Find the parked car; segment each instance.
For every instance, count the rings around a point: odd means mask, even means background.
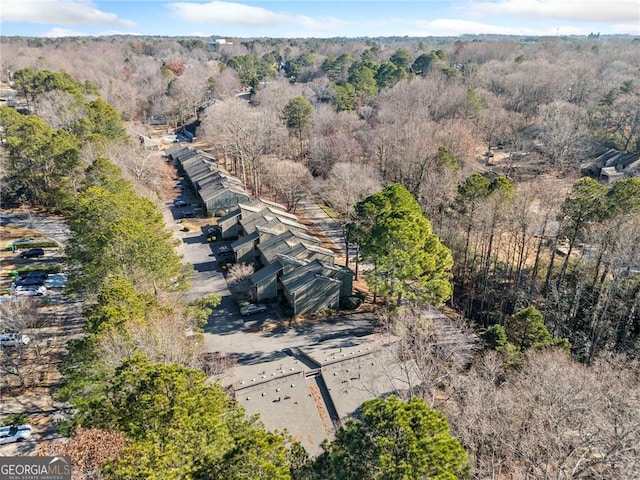
[[[175,207],[179,208],[191,206],[190,202],[182,199],[175,199],[173,203]]]
[[[183,211],[182,216],[182,218],[195,218],[196,216],[196,212],[192,209],[187,210]]]
[[[47,291],[45,286],[37,286],[32,285],[28,286],[16,286],[14,293],[16,296],[41,296],[45,295]]]
[[[29,286],[37,287],[41,286],[45,284],[45,279],[36,277],[26,277],[26,278],[15,281],[14,284],[15,287],[31,287]]]
[[[250,304],[241,308],[240,311],[241,315],[245,316],[252,315],[252,314],[265,312],[267,309],[266,305],[260,304]]]
[[[30,244],[35,242],[37,240],[36,239],[28,237],[26,237],[14,241],[12,245]]]
[[[213,242],[218,240],[221,236],[221,230],[219,226],[215,225],[216,226],[205,226],[205,229],[204,229],[207,240],[208,241]]]
[[[37,278],[46,279],[48,275],[48,273],[40,270],[29,271],[26,275],[20,277],[22,278],[20,279],[30,279]]]
[[[37,240],[35,238],[27,237],[24,238],[19,238],[18,240],[14,240],[13,244],[16,245],[18,245],[22,243],[32,243],[36,241]]]
[[[12,443],[17,442],[21,442],[29,438],[32,434],[32,430],[31,426],[27,425],[21,425],[17,426],[8,426],[0,427],[0,445]]]
[[[22,252],[19,256],[22,258],[34,258],[44,256],[45,254],[44,250],[41,248],[32,248]]]
[[[16,333],[6,333],[4,334],[0,334],[0,346],[5,347],[13,346],[26,345],[30,343],[31,339],[28,335],[24,334]]]
[[[235,261],[235,252],[229,247],[224,246],[224,247],[219,248],[217,252],[217,256],[224,261],[232,263],[236,262]]]

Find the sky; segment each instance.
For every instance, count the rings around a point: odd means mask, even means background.
[[[406,1],[370,0],[325,1],[321,0],[219,1],[199,0],[181,1],[159,0],[0,0],[0,36],[58,37],[67,36],[135,35],[300,38],[409,36],[414,37],[439,36],[456,36],[466,34],[496,34],[538,36],[554,35],[586,35],[590,33],[640,35],[640,0],[410,0]]]

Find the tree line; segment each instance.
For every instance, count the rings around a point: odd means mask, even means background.
[[[78,474],[104,478],[300,478],[393,478],[397,475],[444,475],[448,478],[467,478],[469,467],[464,450],[451,434],[445,417],[417,399],[407,402],[394,398],[364,403],[360,420],[351,420],[339,433],[339,440],[324,445],[324,453],[316,459],[309,459],[303,448],[285,432],[268,432],[257,418],[249,416],[217,382],[211,382],[203,370],[216,374],[216,365],[207,364],[199,332],[220,299],[211,295],[186,304],[181,295],[188,288],[190,268],[182,266],[173,241],[154,202],[136,193],[134,185],[123,177],[123,170],[101,154],[109,151],[112,143],[127,142],[121,120],[111,112],[92,118],[93,135],[77,136],[70,125],[57,130],[35,115],[27,116],[3,106],[0,119],[8,149],[2,160],[10,163],[6,173],[16,187],[6,198],[63,213],[72,232],[65,250],[70,283],[66,294],[81,298],[86,320],[83,337],[68,342],[68,354],[61,367],[64,378],[57,397],[73,405],[73,415],[58,428],[72,437],[66,442],[39,447],[39,454],[71,454]],[[48,183],[36,173],[32,179],[26,172],[32,159],[47,165]],[[404,444],[391,446],[390,439],[399,429],[412,437]],[[68,139],[62,154],[53,148],[59,134]],[[31,140],[38,141],[39,156],[33,159]],[[34,184],[39,194],[23,198],[18,192],[31,192]],[[32,136],[33,124],[42,131],[39,137]],[[393,468],[395,457],[404,459],[399,468]],[[424,449],[424,454],[413,459],[415,448]],[[104,133],[114,129],[121,133],[113,136]],[[390,432],[382,426],[395,425]],[[66,88],[53,86],[51,92]]]
[[[637,152],[637,71],[637,47],[632,38],[598,42],[575,39],[544,39],[527,45],[508,40],[403,45],[411,54],[412,65],[422,53],[433,52],[427,75],[408,72],[407,78],[369,93],[361,90],[351,111],[336,108],[333,83],[346,87],[351,75],[349,62],[333,82],[321,68],[348,52],[356,64],[386,62],[397,49],[376,49],[373,42],[246,42],[215,58],[203,50],[178,51],[171,40],[130,45],[124,93],[145,80],[149,86],[162,61],[167,71],[161,84],[181,71],[166,59],[181,56],[185,65],[213,65],[215,83],[204,78],[194,83],[211,86],[219,102],[206,110],[201,131],[220,158],[257,193],[274,192],[293,209],[298,199],[312,191],[334,209],[348,234],[358,218],[357,203],[387,185],[402,184],[430,220],[432,231],[453,252],[452,305],[477,323],[496,352],[475,360],[469,375],[454,376],[450,367],[432,368],[442,390],[447,384],[458,389],[446,411],[454,432],[462,440],[478,478],[511,472],[537,476],[541,468],[581,475],[605,474],[612,478],[631,478],[638,469],[629,455],[635,451],[625,442],[638,437],[632,426],[637,416],[633,379],[620,361],[608,357],[610,352],[638,355],[637,207],[637,181],[627,180],[606,186],[579,177],[580,160],[587,154],[592,142]],[[545,384],[538,396],[552,397],[564,380],[553,369],[586,378],[599,378],[598,392],[620,392],[619,412],[601,396],[594,396],[591,411],[604,412],[577,432],[555,420],[539,424],[523,413],[517,392]],[[269,85],[257,85],[250,102],[230,98],[241,85],[230,59],[236,54],[260,57],[277,48],[285,61],[306,54],[294,78],[265,77]],[[287,125],[286,106],[300,96],[313,107],[307,121]],[[569,348],[574,357],[591,364],[592,371],[546,352],[552,345]],[[380,276],[378,292],[399,301],[397,285]],[[480,398],[501,398],[506,408],[493,412]],[[473,422],[466,422],[463,413],[476,404],[480,406]],[[169,99],[164,86],[158,89],[157,106]],[[520,436],[516,418],[521,419],[531,436]],[[506,158],[494,169],[488,152]],[[612,418],[625,418],[624,429],[616,431]],[[580,411],[579,402],[567,407],[568,418]],[[514,432],[509,443],[494,432]],[[481,391],[467,378],[486,380]],[[121,111],[126,112],[147,96],[147,92]],[[96,81],[106,93],[115,87]],[[554,440],[546,436],[551,430],[561,432]],[[179,78],[197,71],[186,67]],[[370,80],[369,73],[363,70],[360,80]],[[81,49],[90,51],[91,42],[84,42]],[[555,450],[544,448],[552,440]],[[298,99],[291,105],[307,105]]]

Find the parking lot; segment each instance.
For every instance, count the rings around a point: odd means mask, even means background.
[[[2,311],[0,318],[0,331],[5,332],[18,332],[29,337],[29,341],[16,345],[5,345],[0,352],[0,421],[4,422],[8,416],[16,414],[27,414],[27,423],[33,427],[33,436],[22,443],[0,445],[0,455],[6,456],[31,453],[40,440],[59,438],[55,428],[55,421],[62,418],[64,406],[56,401],[53,395],[60,379],[57,367],[69,339],[79,336],[82,332],[81,304],[61,294],[66,278],[63,273],[49,273],[41,278],[47,292],[42,295],[15,295],[17,289],[11,288],[13,272],[28,268],[42,273],[63,268],[63,250],[58,247],[43,247],[44,255],[31,258],[22,258],[20,253],[26,251],[30,239],[16,251],[1,249],[0,254],[1,267]],[[1,219],[2,239],[1,246],[6,247],[13,241],[29,238],[39,241],[50,239],[62,242],[67,238],[68,231],[63,221],[56,217],[43,216],[31,213],[4,211]],[[21,378],[27,388],[19,388]],[[26,279],[27,275],[23,273],[20,278]]]

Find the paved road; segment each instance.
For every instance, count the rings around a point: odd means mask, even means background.
[[[233,356],[240,365],[250,365],[269,360],[286,348],[308,345],[316,345],[327,339],[361,336],[371,333],[372,327],[368,315],[353,315],[346,318],[339,318],[307,323],[302,325],[288,325],[287,319],[280,319],[275,307],[270,306],[266,312],[243,318],[239,313],[239,309],[229,290],[224,276],[218,269],[218,262],[214,253],[223,243],[207,244],[201,231],[183,232],[181,223],[176,219],[176,211],[169,204],[162,210],[167,226],[181,242],[177,250],[183,257],[183,262],[193,265],[195,270],[191,290],[187,296],[188,301],[212,293],[221,295],[221,304],[212,314],[204,331],[204,343],[206,352],[219,352]],[[329,238],[344,249],[341,228],[316,205],[309,202],[304,202],[299,212],[328,234]],[[274,330],[263,326],[281,325]]]
[[[2,211],[0,214],[0,224],[5,225],[10,225],[16,227],[27,228],[36,231],[61,243],[64,243],[69,238],[70,232],[63,218],[50,215],[42,215],[25,211]]]
[[[222,243],[207,244],[200,231],[185,232],[177,231],[183,243],[178,248],[178,253],[183,255],[183,262],[193,264],[195,272],[192,281],[192,288],[186,299],[191,300],[212,293],[220,295],[222,299],[219,307],[213,312],[204,331],[205,351],[210,352],[219,352],[233,356],[239,364],[253,364],[270,360],[274,355],[286,348],[307,345],[315,345],[327,339],[351,336],[361,336],[371,332],[371,324],[366,315],[354,315],[347,318],[336,319],[299,325],[293,324],[289,326],[285,320],[281,320],[274,307],[270,305],[266,312],[245,317],[239,315],[239,309],[228,288],[223,274],[218,271],[217,259],[213,253]],[[282,326],[274,330],[264,331],[262,326],[278,324]]]

